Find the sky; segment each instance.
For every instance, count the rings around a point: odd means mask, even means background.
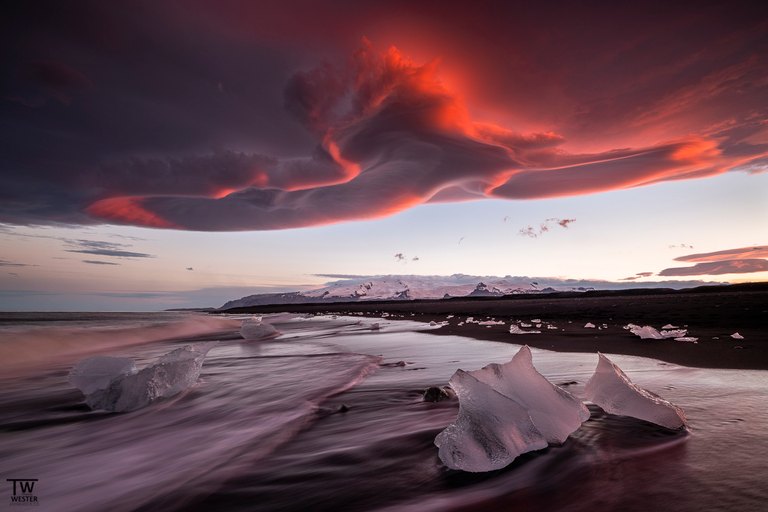
[[[320,274],[531,276],[651,284],[670,279],[709,282],[766,281],[768,272],[768,7],[757,2],[561,2],[341,1],[41,2],[5,2],[0,23],[0,176],[0,310],[139,310],[217,305],[250,293],[311,289],[329,280]]]

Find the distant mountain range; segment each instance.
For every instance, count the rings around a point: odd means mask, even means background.
[[[524,276],[475,276],[459,274],[448,276],[389,275],[385,276],[350,276],[326,275],[341,278],[315,290],[251,295],[227,302],[219,310],[235,308],[279,304],[317,303],[383,300],[435,299],[457,297],[499,296],[518,294],[537,294],[564,291],[575,291],[580,292],[598,289],[610,289],[663,286],[670,288],[682,288],[718,283],[707,283],[700,281],[674,281],[634,283],[619,283],[604,281],[570,280],[551,278],[532,278]]]

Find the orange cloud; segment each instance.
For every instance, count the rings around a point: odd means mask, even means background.
[[[496,124],[472,120],[464,102],[440,81],[436,61],[418,66],[394,47],[379,53],[365,40],[346,70],[326,65],[295,75],[286,90],[286,105],[318,140],[318,150],[310,158],[285,160],[261,158],[258,172],[250,168],[240,176],[238,186],[226,185],[206,194],[141,195],[117,196],[94,202],[86,211],[96,219],[155,227],[178,227],[196,230],[256,230],[301,227],[391,215],[429,201],[452,201],[483,198],[533,199],[595,193],[718,174],[746,161],[744,156],[728,157],[717,140],[699,136],[690,136],[645,147],[581,154],[562,150],[566,138],[551,130],[524,133]]]
[[[689,262],[712,262],[745,259],[768,258],[768,246],[755,246],[740,248],[719,251],[706,253],[699,253],[675,258],[676,261]]]

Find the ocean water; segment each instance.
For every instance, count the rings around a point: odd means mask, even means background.
[[[0,319],[0,509],[9,505],[12,479],[37,479],[34,490],[41,511],[164,511],[181,510],[334,511],[583,510],[736,511],[765,510],[768,488],[764,483],[768,453],[768,372],[687,368],[638,357],[610,356],[636,383],[683,407],[689,419],[690,433],[675,433],[635,419],[608,415],[591,405],[592,417],[562,445],[524,455],[504,470],[473,475],[446,469],[438,458],[433,438],[457,416],[458,402],[424,403],[420,395],[426,387],[445,384],[457,368],[468,370],[510,359],[520,346],[421,332],[423,323],[380,321],[382,330],[369,330],[370,319],[276,315],[265,318],[283,334],[269,341],[245,341],[236,333],[241,319],[192,314],[3,315]],[[93,353],[135,357],[139,367],[189,341],[219,340],[205,361],[198,383],[186,392],[133,412],[116,414],[88,410],[79,391],[66,381],[69,370],[76,361]],[[566,389],[579,397],[598,360],[595,354],[563,354],[533,349],[534,365],[554,383],[577,382]]]

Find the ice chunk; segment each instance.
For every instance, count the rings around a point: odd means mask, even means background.
[[[470,373],[479,380],[487,384],[496,391],[522,405],[528,412],[535,426],[550,443],[561,443],[590,416],[588,409],[582,402],[566,391],[552,384],[534,368],[530,348],[525,344],[511,360],[504,364],[491,364]]]
[[[509,330],[510,334],[538,334],[541,332],[538,330],[523,330],[515,324],[511,324]]]
[[[641,327],[637,325],[629,323],[626,327],[634,334],[638,336],[642,339],[664,339],[660,332],[651,326],[645,326]]]
[[[532,324],[524,322],[520,322],[520,327],[527,328],[533,327],[532,326]]]
[[[505,325],[505,321],[485,320],[487,321],[482,321],[478,322],[478,325],[485,326],[501,325]]]
[[[370,326],[370,330],[374,331],[382,329],[380,323],[372,323]]]
[[[569,393],[551,383],[534,369],[529,347],[523,346],[511,361],[503,365],[493,364],[472,372],[457,371],[449,382],[459,398],[460,406],[458,418],[435,438],[435,443],[439,448],[439,457],[450,468],[473,472],[489,471],[503,468],[521,454],[546,447],[550,443],[561,443],[589,417],[588,409]]]
[[[242,322],[240,331],[240,335],[247,340],[261,340],[273,338],[279,336],[280,332],[275,327],[268,323],[261,323],[261,317],[257,317],[259,320],[251,319],[247,319]]]
[[[633,384],[620,368],[599,352],[599,361],[594,374],[587,383],[585,389],[586,398],[611,414],[634,417],[672,429],[678,429],[686,426],[686,420],[683,410],[651,392]]]
[[[594,328],[596,327],[594,323],[589,322],[584,325],[584,328]]]
[[[542,320],[537,318],[536,319],[532,319],[531,322],[533,324],[537,324],[542,323]]]
[[[731,338],[736,339],[744,339],[744,337],[737,332],[736,332],[732,334],[731,333]]]
[[[697,343],[699,338],[695,337],[690,337],[682,336],[684,337],[680,337],[674,338],[675,341],[679,341]]]
[[[500,469],[508,465],[520,454],[547,447],[547,441],[534,425],[525,407],[506,397],[463,370],[457,370],[450,380],[450,384],[460,400],[459,413],[456,421],[438,434],[434,441],[441,461],[449,468],[471,472],[482,472]]]
[[[673,329],[677,329],[679,327],[671,324],[667,324],[663,326],[662,327],[663,330]]]
[[[96,356],[81,361],[76,364],[70,372],[68,381],[87,395],[101,389],[106,389],[109,385],[111,381],[125,375],[136,373],[136,368],[135,363],[131,358],[126,358],[103,356]]]
[[[659,334],[664,338],[674,338],[685,337],[687,334],[687,329],[675,329],[671,330],[662,330]]]
[[[208,352],[217,342],[207,342],[185,346],[160,357],[157,362],[135,373],[120,375],[108,382],[106,386],[94,390],[92,386],[79,387],[85,395],[86,403],[93,409],[100,409],[115,412],[125,412],[141,408],[160,398],[171,397],[190,387],[197,381],[205,358]],[[83,364],[88,360],[78,363],[76,368]]]

